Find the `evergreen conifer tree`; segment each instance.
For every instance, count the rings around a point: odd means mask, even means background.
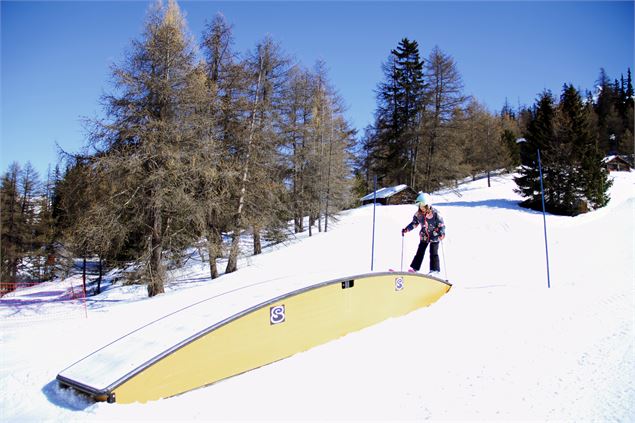
[[[627,73],[627,77],[625,82],[623,116],[622,115],[623,123],[623,132],[620,138],[618,146],[618,152],[621,154],[630,155],[633,157],[635,142],[634,138],[635,130],[635,118],[634,107],[635,99],[632,82],[631,69],[628,68]]]
[[[521,144],[521,154],[523,166],[521,167],[520,174],[515,180],[517,187],[517,192],[526,199],[523,203],[527,207],[538,210],[541,208],[542,198],[538,157],[538,150],[540,150],[543,167],[545,201],[550,198],[551,185],[547,183],[549,173],[545,164],[554,153],[551,148],[552,141],[555,137],[555,111],[553,95],[550,91],[545,91],[540,96],[537,104],[531,112],[531,119],[524,137],[526,142]]]
[[[21,170],[19,165],[14,162],[9,167],[2,179],[0,187],[0,207],[1,211],[0,218],[0,227],[1,231],[0,246],[0,275],[1,281],[6,283],[17,281],[19,263],[22,253],[22,249],[24,234],[24,224],[20,209],[18,183]]]
[[[41,281],[49,279],[50,275],[46,268],[46,262],[47,252],[45,247],[50,243],[52,225],[50,205],[38,173],[29,161],[22,167],[14,161],[0,181],[0,226],[1,230],[0,247],[0,282],[35,281]]]
[[[629,67],[627,71],[627,76],[625,92],[626,100],[630,105],[632,107],[635,100],[634,96],[634,92],[632,82],[631,70]]]
[[[584,179],[580,167],[583,157],[589,152],[588,148],[595,138],[591,130],[590,124],[579,92],[571,85],[564,84],[558,109],[556,136],[554,140],[555,152],[550,164],[553,170],[551,183],[556,194],[551,200],[550,206],[553,210],[563,214],[574,215],[586,211],[586,204],[583,199],[584,187]],[[599,162],[595,165],[600,166]]]
[[[396,49],[393,49],[387,61],[383,66],[385,81],[380,84],[377,94],[378,107],[376,112],[375,133],[370,145],[374,164],[373,171],[377,174],[381,184],[414,183],[419,145],[417,128],[424,95],[423,64],[418,51],[418,43],[404,38],[400,42]]]
[[[559,104],[555,105],[551,92],[543,92],[533,111],[525,136],[527,142],[522,145],[523,165],[519,177],[515,179],[518,186],[517,192],[526,198],[524,205],[537,210],[541,208],[541,197],[537,154],[540,149],[542,166],[545,208],[549,211],[557,214],[574,215],[587,211],[589,206],[595,208],[604,206],[608,201],[607,190],[611,186],[601,162],[602,157],[597,140],[597,133],[594,128],[592,106],[583,102],[579,92],[571,85],[565,83]]]
[[[578,176],[578,183],[584,197],[590,206],[595,209],[605,206],[611,198],[608,195],[608,190],[612,184],[607,171],[602,162],[604,155],[599,146],[597,127],[594,118],[595,118],[592,102],[583,103],[578,92],[573,92],[572,87],[569,87],[570,94],[575,100],[576,105],[572,110],[576,111],[577,118],[573,122],[576,138],[575,145],[578,153],[575,157],[575,163],[579,165]]]
[[[424,98],[423,63],[419,56],[418,43],[404,38],[400,42],[397,48],[391,52],[395,56],[398,81],[401,91],[397,105],[397,110],[400,126],[403,130],[399,147],[405,151],[401,154],[403,162],[397,164],[397,169],[403,169],[407,172],[399,174],[397,182],[406,182],[413,186],[415,185],[416,165],[419,152],[419,143],[417,127]]]

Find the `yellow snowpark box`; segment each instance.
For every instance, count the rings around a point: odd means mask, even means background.
[[[188,322],[195,322],[194,314],[200,316],[213,305],[202,302],[180,313],[173,313],[125,336],[79,361],[58,374],[57,378],[60,384],[74,388],[98,400],[121,403],[144,402],[173,396],[226,379],[285,358],[390,318],[400,316],[433,303],[450,290],[451,283],[427,275],[399,272],[366,274],[324,282],[286,293],[222,318],[212,318],[206,327],[193,325],[188,331]],[[171,333],[168,329],[171,321],[178,327],[179,339],[166,339],[164,345],[153,339],[161,334],[161,325],[165,326],[164,334]]]

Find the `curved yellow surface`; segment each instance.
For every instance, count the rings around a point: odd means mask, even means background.
[[[390,273],[359,276],[354,281],[337,281],[293,293],[266,304],[228,322],[167,355],[112,389],[115,401],[119,403],[142,402],[173,396],[268,364],[392,317],[402,315],[433,303],[450,289],[450,285],[435,279],[416,274]]]

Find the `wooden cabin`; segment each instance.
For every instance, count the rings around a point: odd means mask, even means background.
[[[607,171],[611,172],[616,171],[631,171],[632,166],[627,160],[620,156],[616,155],[611,155],[613,156],[608,156],[603,159],[603,164]]]

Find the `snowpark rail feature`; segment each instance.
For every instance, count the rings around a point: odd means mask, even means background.
[[[390,318],[400,316],[433,303],[450,290],[452,284],[428,275],[402,272],[381,272],[360,275],[328,281],[285,292],[274,292],[266,301],[253,305],[246,304],[244,292],[240,296],[229,293],[203,300],[148,324],[103,347],[60,372],[57,377],[60,384],[81,391],[96,400],[121,403],[143,402],[174,396],[266,365]],[[233,307],[218,307],[222,303]]]

